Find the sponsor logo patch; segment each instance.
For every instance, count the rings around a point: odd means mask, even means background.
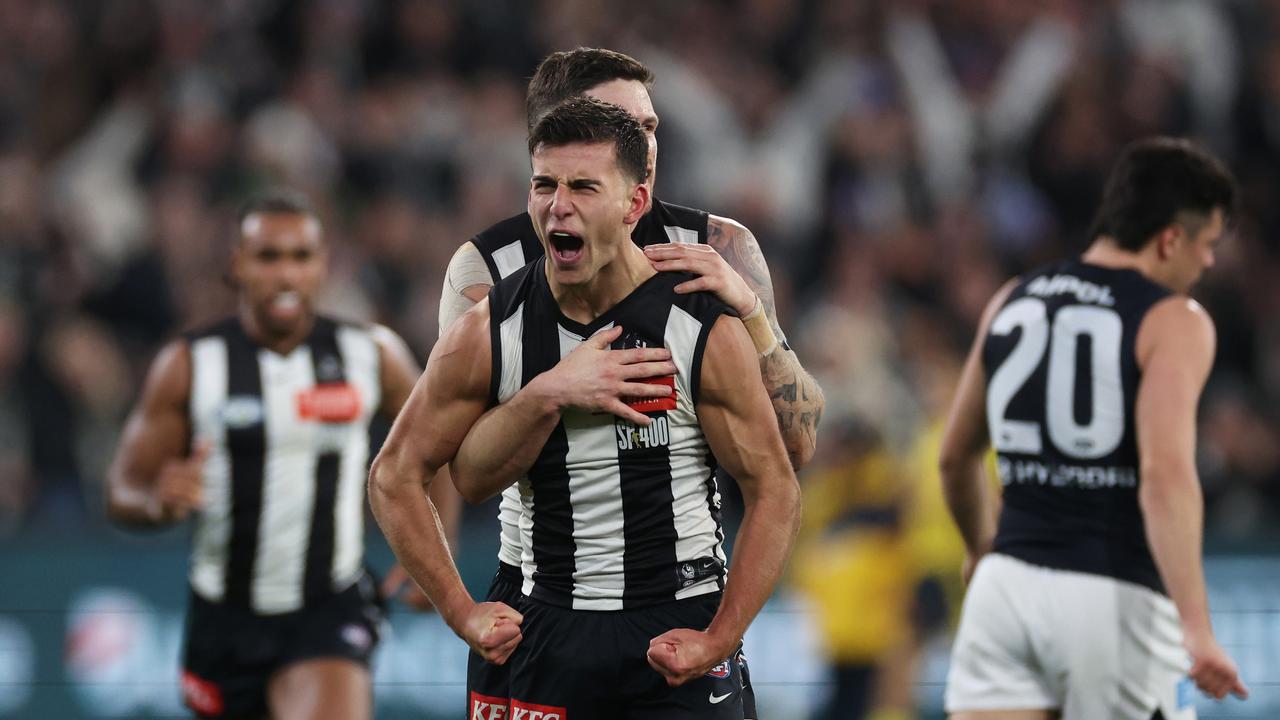
[[[634,381],[646,384],[668,386],[671,390],[671,394],[665,397],[645,398],[624,398],[623,400],[627,406],[641,413],[646,413],[660,411],[674,411],[677,407],[677,400],[674,376],[661,376]]]
[[[647,426],[639,426],[621,419],[615,419],[615,428],[619,450],[631,450],[667,447],[670,441],[669,421],[666,416],[653,417],[651,423]]]
[[[731,673],[731,665],[729,659],[725,659],[711,669],[705,676],[719,679],[723,679],[729,677]]]
[[[317,385],[297,394],[297,410],[299,419],[327,423],[349,423],[358,419],[361,408],[361,397],[355,387],[347,383],[330,383]]]
[[[568,720],[565,707],[546,706],[523,702],[519,700],[511,699],[511,708],[510,720]]]
[[[469,716],[470,720],[507,720],[509,710],[508,706],[509,700],[505,698],[484,695],[471,691],[469,702],[470,711]]]
[[[224,703],[220,690],[216,684],[198,677],[188,671],[184,670],[181,674],[181,690],[184,701],[187,705],[198,713],[206,715],[221,715],[224,710]]]

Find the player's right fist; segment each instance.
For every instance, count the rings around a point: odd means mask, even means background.
[[[203,503],[203,466],[211,451],[211,442],[204,440],[198,443],[188,458],[170,460],[162,467],[157,479],[150,509],[151,518],[157,522],[176,522],[185,519],[192,511],[200,508]]]
[[[505,663],[522,639],[522,633],[520,628],[523,618],[521,614],[506,604],[499,602],[482,602],[474,605],[468,613],[462,627],[462,638],[475,652],[483,657],[485,661],[498,665]]]

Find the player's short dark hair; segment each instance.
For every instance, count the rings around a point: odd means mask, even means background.
[[[574,50],[551,53],[541,62],[529,83],[526,96],[527,120],[528,126],[531,130],[543,116],[566,100],[581,95],[599,84],[616,80],[632,80],[642,82],[647,88],[652,85],[655,76],[646,66],[628,55],[608,49],[580,47]]]
[[[255,194],[242,203],[238,209],[235,218],[237,235],[243,226],[245,219],[254,214],[290,214],[308,216],[319,221],[319,217],[314,207],[303,193],[288,187],[273,187]]]
[[[616,160],[623,175],[638,183],[644,181],[647,169],[648,143],[641,125],[620,106],[585,97],[580,97],[566,101],[541,118],[530,133],[528,144],[530,156],[541,146],[556,147],[577,143],[613,143]]]
[[[1213,155],[1189,140],[1169,137],[1151,137],[1132,142],[1124,148],[1106,183],[1102,202],[1093,221],[1091,237],[1110,236],[1122,248],[1134,252],[1141,250],[1154,235],[1180,218],[1178,214],[1190,212],[1207,218],[1216,207],[1228,218],[1235,214],[1237,198],[1236,183],[1229,170]]]

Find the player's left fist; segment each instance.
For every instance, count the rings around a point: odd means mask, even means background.
[[[705,674],[732,653],[732,647],[726,648],[706,632],[677,627],[651,640],[647,656],[649,664],[664,677],[669,686],[676,687]]]

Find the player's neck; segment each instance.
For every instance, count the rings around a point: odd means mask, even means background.
[[[1113,269],[1127,269],[1134,270],[1150,278],[1156,278],[1155,260],[1146,249],[1136,253],[1123,249],[1108,237],[1102,236],[1095,240],[1081,257],[1081,261],[1091,265]]]
[[[249,304],[242,301],[238,307],[238,317],[245,334],[255,343],[279,355],[287,355],[299,346],[311,332],[315,320],[314,315],[309,313],[298,321],[293,329],[285,334],[279,334],[269,331],[258,319]]]
[[[591,281],[580,285],[564,285],[557,282],[553,272],[548,272],[548,279],[552,294],[563,314],[574,321],[588,324],[608,311],[656,273],[642,251],[631,242],[626,242],[612,262],[604,266]]]

